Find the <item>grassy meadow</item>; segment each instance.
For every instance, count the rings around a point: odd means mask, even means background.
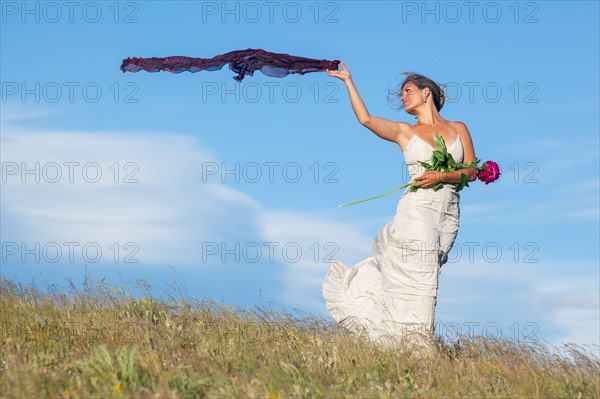
[[[437,342],[435,353],[427,357],[418,356],[409,350],[395,351],[382,349],[320,318],[298,313],[290,314],[274,308],[235,308],[220,303],[190,298],[175,289],[166,299],[158,300],[149,296],[135,297],[122,288],[87,278],[81,289],[72,284],[65,289],[52,286],[43,290],[2,278],[0,290],[0,321],[2,325],[0,352],[0,398],[382,398],[600,398],[600,363],[596,355],[571,344],[559,350],[513,341],[463,337],[453,343]]]

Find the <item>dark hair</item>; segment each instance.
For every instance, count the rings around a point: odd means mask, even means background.
[[[403,82],[399,86],[396,90],[389,92],[388,98],[394,100],[399,99],[406,84],[410,82],[416,85],[420,89],[429,88],[435,105],[438,111],[440,111],[444,104],[445,100],[445,94],[438,84],[432,80],[422,75],[411,72],[405,72],[402,74],[407,75]],[[398,109],[402,109],[404,105],[400,105]]]

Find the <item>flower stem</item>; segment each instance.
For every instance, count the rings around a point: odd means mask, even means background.
[[[416,182],[412,181],[402,186],[398,187],[383,194],[356,201],[339,205],[338,207],[343,207],[368,201],[374,199],[389,195],[402,189],[415,184],[415,183]]]

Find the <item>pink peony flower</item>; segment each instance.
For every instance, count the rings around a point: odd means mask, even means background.
[[[499,178],[501,174],[498,164],[493,161],[489,160],[483,164],[483,169],[479,170],[477,175],[478,179],[487,184],[493,182]]]

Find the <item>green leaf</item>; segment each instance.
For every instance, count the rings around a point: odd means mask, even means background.
[[[461,191],[464,187],[468,187],[468,177],[463,173],[461,173],[461,180],[456,186],[456,192],[457,192]]]
[[[437,131],[435,132],[434,133],[434,141],[440,150],[444,153],[448,152],[447,151],[443,138],[438,135]]]
[[[472,161],[471,162],[458,164],[456,165],[456,169],[473,168],[479,168],[477,165],[478,160],[477,159]]]
[[[445,154],[439,151],[435,151],[434,150],[433,155],[439,162],[444,162],[445,158]]]
[[[447,155],[447,159],[448,167],[451,168],[456,168],[456,163],[454,159],[453,158],[452,154],[448,153]]]

